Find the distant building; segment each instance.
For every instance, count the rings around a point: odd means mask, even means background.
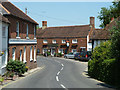
[[[9,22],[7,18],[6,18],[0,14],[0,75],[3,75],[5,73],[6,69],[7,62],[8,58],[8,27],[10,22]]]
[[[36,36],[36,26],[39,24],[36,22],[27,15],[14,5],[12,3],[8,2],[2,2],[0,5],[2,9],[3,16],[7,18],[10,22],[8,37],[9,35],[9,42],[8,40],[9,46],[9,50],[8,54],[9,56],[9,60],[11,59],[15,60],[19,60],[25,63],[26,63],[26,64],[29,68],[30,69],[37,67],[36,56],[37,41]]]
[[[90,17],[90,24],[88,25],[84,25],[72,26],[68,26],[52,27],[47,27],[47,21],[43,21],[42,24],[42,28],[39,28],[37,31],[37,51],[41,53],[39,54],[44,54],[44,53],[49,51],[53,57],[55,53],[60,53],[65,54],[71,52],[89,51],[93,50],[92,49],[92,42],[91,44],[89,37],[90,39],[90,31],[91,33],[94,28],[95,28],[94,21],[94,17]]]

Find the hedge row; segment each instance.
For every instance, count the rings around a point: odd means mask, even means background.
[[[112,85],[116,85],[119,86],[120,84],[120,62],[119,60],[111,59],[110,60],[111,56],[109,54],[108,56],[109,50],[110,42],[107,42],[103,43],[98,47],[95,48],[93,52],[92,61],[91,59],[88,63],[88,72],[89,76],[93,77],[94,78],[107,83]]]

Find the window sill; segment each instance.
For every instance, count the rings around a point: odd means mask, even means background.
[[[29,39],[29,37],[26,37],[26,39]]]
[[[16,37],[16,39],[20,39],[20,37]]]

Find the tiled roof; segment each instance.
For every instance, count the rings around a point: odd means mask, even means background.
[[[7,18],[6,18],[0,14],[0,21],[7,23],[10,23]]]
[[[93,30],[93,32],[90,38],[90,39],[97,40],[106,40],[110,39],[110,32],[107,30],[99,29],[95,29],[97,30]]]
[[[83,37],[87,37],[88,34],[90,29],[89,25],[81,25],[79,26],[70,26],[56,27],[49,27],[45,29],[39,28],[37,31],[37,37],[40,38],[74,38]]]
[[[31,18],[18,8],[10,2],[2,2],[3,7],[6,9],[7,9],[8,13],[9,11],[8,15],[12,15],[20,18],[28,21],[35,24],[39,24]]]

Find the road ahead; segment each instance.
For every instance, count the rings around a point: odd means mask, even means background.
[[[47,57],[38,57],[38,66],[41,67],[39,66],[44,66],[44,69],[41,70],[21,80],[19,80],[16,82],[8,85],[4,88],[66,88],[64,89],[73,88],[108,88],[108,87],[101,83],[91,79],[92,78],[88,78],[83,75],[83,72],[86,70],[87,66],[87,62],[81,62],[73,60],[59,58],[49,57],[45,58]]]

